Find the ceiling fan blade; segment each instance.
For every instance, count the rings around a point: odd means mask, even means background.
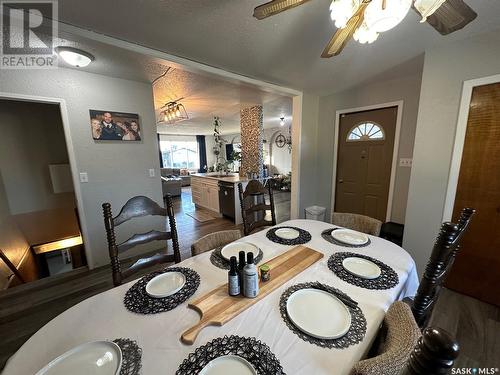
[[[338,29],[322,53],[321,57],[328,58],[340,54],[341,52],[356,30],[362,23],[364,19],[364,12],[370,1],[364,0],[360,5],[358,9],[354,14],[349,20],[346,26],[342,29]]]
[[[477,13],[472,9],[462,0],[447,0],[433,14],[427,18],[427,22],[442,35],[447,35],[463,28],[477,17]]]
[[[260,20],[298,6],[303,4],[311,0],[274,0],[259,6],[254,9],[254,17]]]

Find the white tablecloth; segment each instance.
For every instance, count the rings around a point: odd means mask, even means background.
[[[188,308],[186,302],[171,311],[153,315],[140,315],[129,312],[123,305],[124,294],[134,281],[92,297],[72,307],[48,323],[29,339],[9,361],[4,371],[5,374],[33,374],[51,360],[71,348],[87,341],[121,338],[129,338],[137,341],[143,351],[142,374],[174,374],[181,362],[197,347],[217,337],[233,334],[256,337],[268,345],[280,361],[287,374],[319,375],[324,374],[348,374],[354,363],[363,358],[376,334],[385,312],[391,303],[408,295],[414,295],[419,284],[414,261],[406,251],[394,244],[378,237],[372,237],[370,246],[362,248],[348,248],[337,246],[326,241],[321,236],[321,232],[333,225],[311,220],[293,220],[279,225],[292,225],[308,230],[313,238],[306,246],[324,253],[324,258],[221,327],[207,327],[201,331],[194,345],[188,346],[180,342],[180,334],[199,320],[198,313]],[[358,302],[367,320],[367,331],[363,342],[345,349],[324,349],[306,342],[290,331],[280,317],[279,299],[283,291],[291,285],[308,281],[320,281],[340,289]],[[339,279],[327,268],[327,260],[331,254],[343,251],[349,251],[375,257],[393,268],[399,276],[400,285],[389,290],[369,290],[351,285]],[[201,277],[200,287],[191,299],[198,297],[227,281],[227,272],[217,268],[210,263],[210,252],[183,261],[178,265],[195,269]],[[272,258],[292,248],[274,243],[267,239],[265,230],[249,236],[244,239],[258,245],[263,251],[265,260]]]

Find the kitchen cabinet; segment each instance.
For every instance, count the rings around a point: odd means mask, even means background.
[[[198,206],[208,209],[215,212],[219,213],[219,192],[218,181],[214,179],[201,178],[192,176],[191,182],[192,196],[193,203]]]

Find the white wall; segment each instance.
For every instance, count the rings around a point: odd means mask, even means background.
[[[298,183],[299,193],[299,209],[298,214],[300,218],[304,218],[304,209],[310,205],[322,204],[318,196],[319,180],[318,155],[324,151],[317,149],[319,132],[318,131],[319,107],[320,100],[319,96],[308,93],[303,93],[302,98],[302,105],[300,113],[300,159],[298,163],[300,170],[300,174]],[[294,120],[296,115],[294,110]],[[292,185],[292,194],[294,188]]]
[[[0,168],[3,178],[10,214],[18,214],[27,212],[65,207],[75,207],[76,202],[72,192],[54,194],[49,172],[49,164],[65,164],[69,163],[60,111],[57,105],[0,100],[0,131],[2,135],[0,139]]]
[[[410,252],[416,261],[420,272],[422,272],[427,261],[442,220],[448,178],[463,82],[472,79],[500,73],[500,33],[498,31],[426,51],[421,90],[411,177],[406,216],[406,223],[404,239],[404,248]]]
[[[289,136],[288,131],[288,127],[279,128],[264,129],[264,136],[267,141],[264,147],[269,152],[271,169],[270,174],[276,173],[283,174],[288,174],[291,170],[291,162],[292,156],[286,144],[283,148],[279,148],[275,143],[275,139],[280,133],[287,137]]]
[[[69,130],[66,134],[67,142],[73,145],[76,169],[73,173],[88,172],[89,183],[79,184],[81,191],[81,213],[85,244],[89,266],[94,267],[109,263],[108,253],[103,221],[101,203],[110,202],[116,211],[133,195],[146,195],[162,205],[162,200],[155,118],[151,85],[147,84],[82,72],[77,70],[59,68],[52,70],[0,70],[0,92],[65,99],[67,108],[67,117]],[[120,111],[139,114],[141,128],[142,142],[96,142],[92,139],[89,122],[89,109]],[[127,238],[131,233],[153,228],[162,229],[159,218],[143,219],[137,226],[125,225],[118,233],[118,240]],[[148,168],[154,168],[157,175],[153,178],[149,178]]]
[[[423,60],[423,56],[402,66],[395,68],[387,78],[387,74],[355,88],[329,96],[321,97],[319,107],[319,123],[317,149],[318,161],[318,204],[327,207],[327,216],[329,216],[331,208],[332,176],[333,164],[336,160],[333,149],[334,141],[334,123],[337,110],[355,108],[402,100],[404,100],[398,158],[408,158],[412,157],[419,98]],[[400,223],[404,223],[409,182],[411,169],[397,166],[391,220]]]

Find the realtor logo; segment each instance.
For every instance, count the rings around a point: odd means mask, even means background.
[[[57,0],[0,0],[1,35],[0,68],[6,69],[47,68],[55,68],[57,60],[53,51],[54,41],[57,36]]]

